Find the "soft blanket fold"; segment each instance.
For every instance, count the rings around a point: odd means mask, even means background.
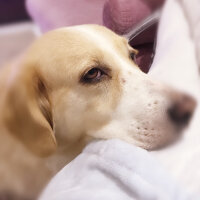
[[[185,0],[179,0],[180,4],[181,4],[187,18],[189,23],[190,28],[190,32],[194,40],[196,48],[196,54],[199,67],[200,65],[200,1],[198,0],[189,0],[191,1]]]
[[[199,65],[198,59],[200,48],[199,49],[200,39],[198,32],[200,29],[200,25],[199,20],[200,14],[199,10],[200,2],[199,0],[193,0],[189,1],[185,0],[168,0],[165,4],[160,23],[158,33],[156,52],[152,66],[149,75],[166,83],[171,85],[175,88],[185,91],[195,97],[198,103],[197,108],[189,127],[184,131],[182,140],[179,140],[176,144],[161,151],[157,151],[153,153],[165,167],[175,179],[191,192],[200,194],[200,141],[200,88]]]
[[[123,200],[139,199],[146,200],[154,199],[167,200],[192,200],[196,198],[188,195],[179,188],[162,168],[147,151],[116,139],[115,140],[97,141],[90,143],[79,156],[59,172],[50,183],[42,195],[40,200],[94,200]]]

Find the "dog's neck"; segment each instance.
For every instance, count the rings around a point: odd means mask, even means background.
[[[66,146],[62,145],[59,145],[61,142],[58,141],[58,147],[56,152],[52,155],[48,157],[45,159],[47,164],[48,168],[54,173],[58,172],[63,167],[70,162],[80,154],[86,145],[92,141],[93,141],[93,138],[89,136],[85,136],[79,140]]]

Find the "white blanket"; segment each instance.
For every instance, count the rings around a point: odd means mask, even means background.
[[[65,167],[54,177],[40,198],[40,200],[135,200],[189,200],[200,199],[189,195],[185,191],[180,189],[162,168],[147,151],[119,140],[108,140],[106,141],[96,141],[88,145],[79,156]]]
[[[166,168],[173,176],[176,180],[191,192],[200,194],[200,105],[200,85],[199,74],[198,59],[200,58],[198,52],[200,52],[200,0],[168,0],[164,8],[159,28],[157,46],[155,58],[150,73],[150,75],[171,85],[194,95],[196,98],[199,104],[191,124],[189,128],[185,131],[183,139],[170,148],[160,151],[154,152],[154,155],[164,164]]]

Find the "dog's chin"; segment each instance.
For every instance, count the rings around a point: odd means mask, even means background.
[[[188,127],[190,123],[190,121],[185,122],[187,123],[181,124],[173,124],[172,122],[172,127],[171,131],[168,130],[165,134],[169,136],[170,137],[168,137],[160,142],[156,147],[157,148],[151,149],[154,150],[160,150],[172,147],[181,141],[182,138],[184,134],[184,132]]]
[[[155,148],[149,149],[147,150],[152,151],[157,151],[172,147],[174,145],[178,143],[176,142],[179,142],[182,135],[180,134],[175,137],[173,137],[167,140],[162,143],[158,143],[157,146],[153,147]]]
[[[146,150],[153,151],[163,150],[164,149],[173,147],[173,146],[180,142],[183,136],[183,133],[185,129],[188,126],[175,126],[174,129],[170,129],[172,130],[164,133],[163,134],[167,135],[167,137],[159,138],[158,137],[158,141],[154,143],[151,147],[152,148],[150,148]]]

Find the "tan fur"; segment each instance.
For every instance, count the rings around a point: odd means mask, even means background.
[[[148,121],[142,121],[145,115],[153,114],[152,121],[158,123],[167,121],[165,115],[156,117],[152,107],[146,107],[151,104],[159,110],[168,106],[171,101],[169,90],[158,84],[158,86],[145,75],[139,69],[129,57],[130,51],[137,52],[129,46],[124,38],[118,36],[105,28],[98,26],[87,25],[69,28],[63,28],[47,33],[39,39],[16,61],[3,68],[0,73],[0,144],[0,193],[6,191],[33,198],[37,196],[50,178],[60,169],[80,153],[86,144],[94,138],[118,138],[143,147],[147,149],[151,149],[159,145],[167,137],[165,132],[159,136],[158,132],[165,127],[149,128]],[[81,82],[81,78],[88,69],[95,66],[106,67],[110,70],[108,78],[96,84],[86,84]],[[140,97],[141,101],[137,99],[139,94],[144,94],[144,98]],[[150,97],[155,93],[156,100]],[[167,126],[172,127],[169,121]],[[98,41],[97,35],[102,41]],[[130,92],[130,98],[126,97]]]

